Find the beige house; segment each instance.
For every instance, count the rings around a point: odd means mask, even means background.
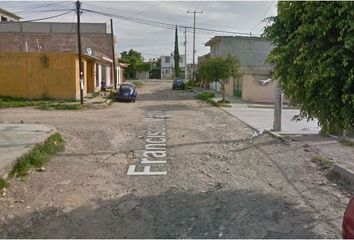
[[[273,47],[266,39],[260,37],[222,36],[215,36],[204,45],[210,47],[210,57],[225,57],[228,55],[236,56],[240,62],[241,77],[238,79],[230,79],[225,86],[225,92],[227,96],[240,96],[244,101],[266,103],[270,103],[274,102],[274,96],[275,84],[272,78],[272,66],[266,63],[265,61],[269,53]],[[216,91],[220,91],[220,86],[216,83],[210,83],[210,88]]]

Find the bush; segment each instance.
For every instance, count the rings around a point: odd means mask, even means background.
[[[214,98],[215,96],[216,95],[212,92],[210,92],[206,91],[206,92],[199,93],[197,96],[197,99],[202,100],[207,100],[211,98]]]

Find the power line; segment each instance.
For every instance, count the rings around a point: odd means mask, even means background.
[[[59,1],[61,2],[56,2],[42,5],[35,7],[27,9],[14,12],[12,13],[18,14],[16,13],[26,12],[40,8],[42,8],[48,6],[55,5],[63,3],[66,3],[70,1]]]
[[[59,14],[52,16],[43,18],[35,19],[28,20],[24,21],[20,21],[21,23],[28,22],[34,22],[39,21],[46,20],[58,17],[63,16],[70,13],[74,11],[74,9],[71,10],[60,14]]]
[[[131,16],[132,17],[134,17],[152,8],[164,2],[165,1],[159,1],[161,2],[156,2],[158,3],[154,4],[153,5],[146,8],[138,12]],[[124,20],[121,20],[113,23],[118,23]]]
[[[98,11],[87,9],[82,9],[87,12],[94,13],[113,18],[116,18],[121,19],[125,21],[133,22],[145,25],[173,30],[175,29],[175,24],[161,22],[142,19],[131,17],[127,17],[125,16],[112,13],[109,13]],[[204,28],[196,27],[196,33],[200,34],[211,35],[206,33],[217,33],[235,35],[240,35],[249,36],[249,33],[238,32],[213,29]],[[186,27],[188,32],[192,32],[193,28],[193,27],[188,26],[178,25],[178,30],[183,32]]]

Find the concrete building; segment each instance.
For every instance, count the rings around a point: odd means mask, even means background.
[[[172,54],[169,56],[161,56],[161,79],[173,79],[174,77],[174,65],[175,67],[174,59],[174,55]],[[179,68],[180,66],[181,72],[181,76],[184,76],[184,69],[186,62],[186,60],[185,55],[180,55]]]
[[[274,91],[275,85],[272,80],[272,66],[265,61],[273,46],[266,39],[259,37],[223,36],[215,36],[204,45],[210,47],[210,57],[225,57],[229,55],[239,58],[241,75],[240,79],[230,79],[225,86],[225,93],[229,96],[235,95],[242,96],[242,100],[253,102],[274,102]],[[210,88],[219,91],[220,87],[215,83],[211,83]]]
[[[12,53],[0,53],[0,95],[7,96],[21,97],[31,99],[38,99],[48,97],[58,99],[79,99],[80,95],[79,80],[79,66],[78,55],[75,53],[65,53],[61,52],[51,53],[34,53],[14,52]],[[94,88],[95,81],[94,72],[91,62],[93,61],[92,57],[84,56],[83,60],[84,82],[84,96]]]
[[[18,21],[22,18],[13,13],[7,11],[1,8],[0,9],[0,22],[9,22]]]
[[[65,52],[68,53],[77,53],[77,36],[76,32],[77,24],[73,23],[30,22],[0,22],[0,53],[7,53],[12,56],[10,53],[28,53],[28,59],[32,58],[31,53],[44,53],[44,54]],[[89,86],[86,87],[88,93],[94,92],[99,90],[101,81],[106,81],[107,86],[113,86],[113,77],[114,71],[112,71],[112,39],[110,34],[107,30],[106,23],[80,23],[81,31],[82,51],[87,61],[87,74],[93,74],[93,80],[92,85],[88,82]],[[117,66],[117,78],[121,79],[122,66]],[[2,93],[0,88],[0,95]]]

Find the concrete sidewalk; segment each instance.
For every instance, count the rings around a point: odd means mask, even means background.
[[[266,108],[254,107],[250,107],[249,104],[240,102],[241,103],[229,103],[233,107],[229,107],[221,108],[224,110],[258,131],[270,130],[273,128],[274,110],[270,104]],[[297,121],[293,121],[294,116],[299,115],[300,111],[296,109],[282,109],[282,131],[275,133],[282,134],[306,135],[309,134],[318,134],[321,128],[317,125],[317,121],[309,121],[305,120]]]
[[[6,178],[8,174],[17,162],[17,160],[25,154],[31,151],[36,145],[41,143],[45,141],[50,135],[56,132],[55,128],[49,126],[37,124],[20,124],[4,123],[0,123],[0,177]]]
[[[317,133],[321,130],[317,125],[317,122],[303,120],[298,122],[290,121],[295,115],[299,114],[299,110],[287,109],[283,109],[282,116],[282,132],[274,132],[281,135],[283,134],[288,135],[301,135],[293,139],[301,146],[307,145],[313,152],[322,157],[330,159],[334,164],[333,171],[339,174],[341,177],[354,184],[354,147],[344,146],[336,139],[321,136]],[[259,131],[271,129],[273,124],[273,109],[267,108],[250,108],[244,103],[231,103],[232,107],[228,108],[227,107],[221,108],[225,111],[234,116],[246,124]]]

